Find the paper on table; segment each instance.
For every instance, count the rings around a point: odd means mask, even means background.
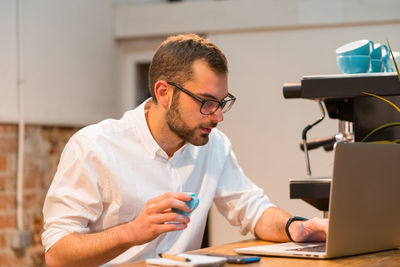
[[[225,264],[226,260],[225,258],[217,257],[203,255],[187,254],[182,254],[184,253],[176,255],[183,257],[188,258],[192,261],[189,262],[179,261],[163,258],[156,258],[146,259],[146,264],[152,266],[150,265],[157,266],[211,266],[221,266]]]

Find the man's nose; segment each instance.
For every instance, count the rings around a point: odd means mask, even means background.
[[[224,118],[223,117],[222,108],[221,106],[212,114],[208,115],[208,118],[213,122],[218,122],[216,123],[222,122]]]

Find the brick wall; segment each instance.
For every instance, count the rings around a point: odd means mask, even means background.
[[[41,242],[42,225],[43,220],[41,211],[44,199],[57,167],[60,155],[68,139],[79,129],[70,127],[26,126],[25,143],[24,168],[24,210],[24,227],[32,232],[32,245],[23,251],[14,251],[11,247],[11,234],[16,227],[16,207],[15,203],[16,195],[16,183],[18,131],[18,126],[11,124],[0,124],[0,266],[44,266],[44,252]]]

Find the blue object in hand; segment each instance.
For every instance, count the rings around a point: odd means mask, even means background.
[[[199,203],[199,198],[194,194],[196,193],[188,193],[184,192],[187,194],[191,196],[191,200],[184,202],[189,206],[190,210],[189,212],[186,212],[182,210],[173,208],[172,211],[178,213],[188,216],[190,215],[190,213],[196,209]]]

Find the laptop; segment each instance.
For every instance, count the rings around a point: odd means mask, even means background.
[[[330,189],[329,218],[329,228],[326,242],[297,243],[293,242],[234,249],[235,253],[244,254],[292,257],[323,259],[367,253],[398,248],[400,247],[400,144],[376,143],[338,143],[335,148],[334,163],[331,188]]]

